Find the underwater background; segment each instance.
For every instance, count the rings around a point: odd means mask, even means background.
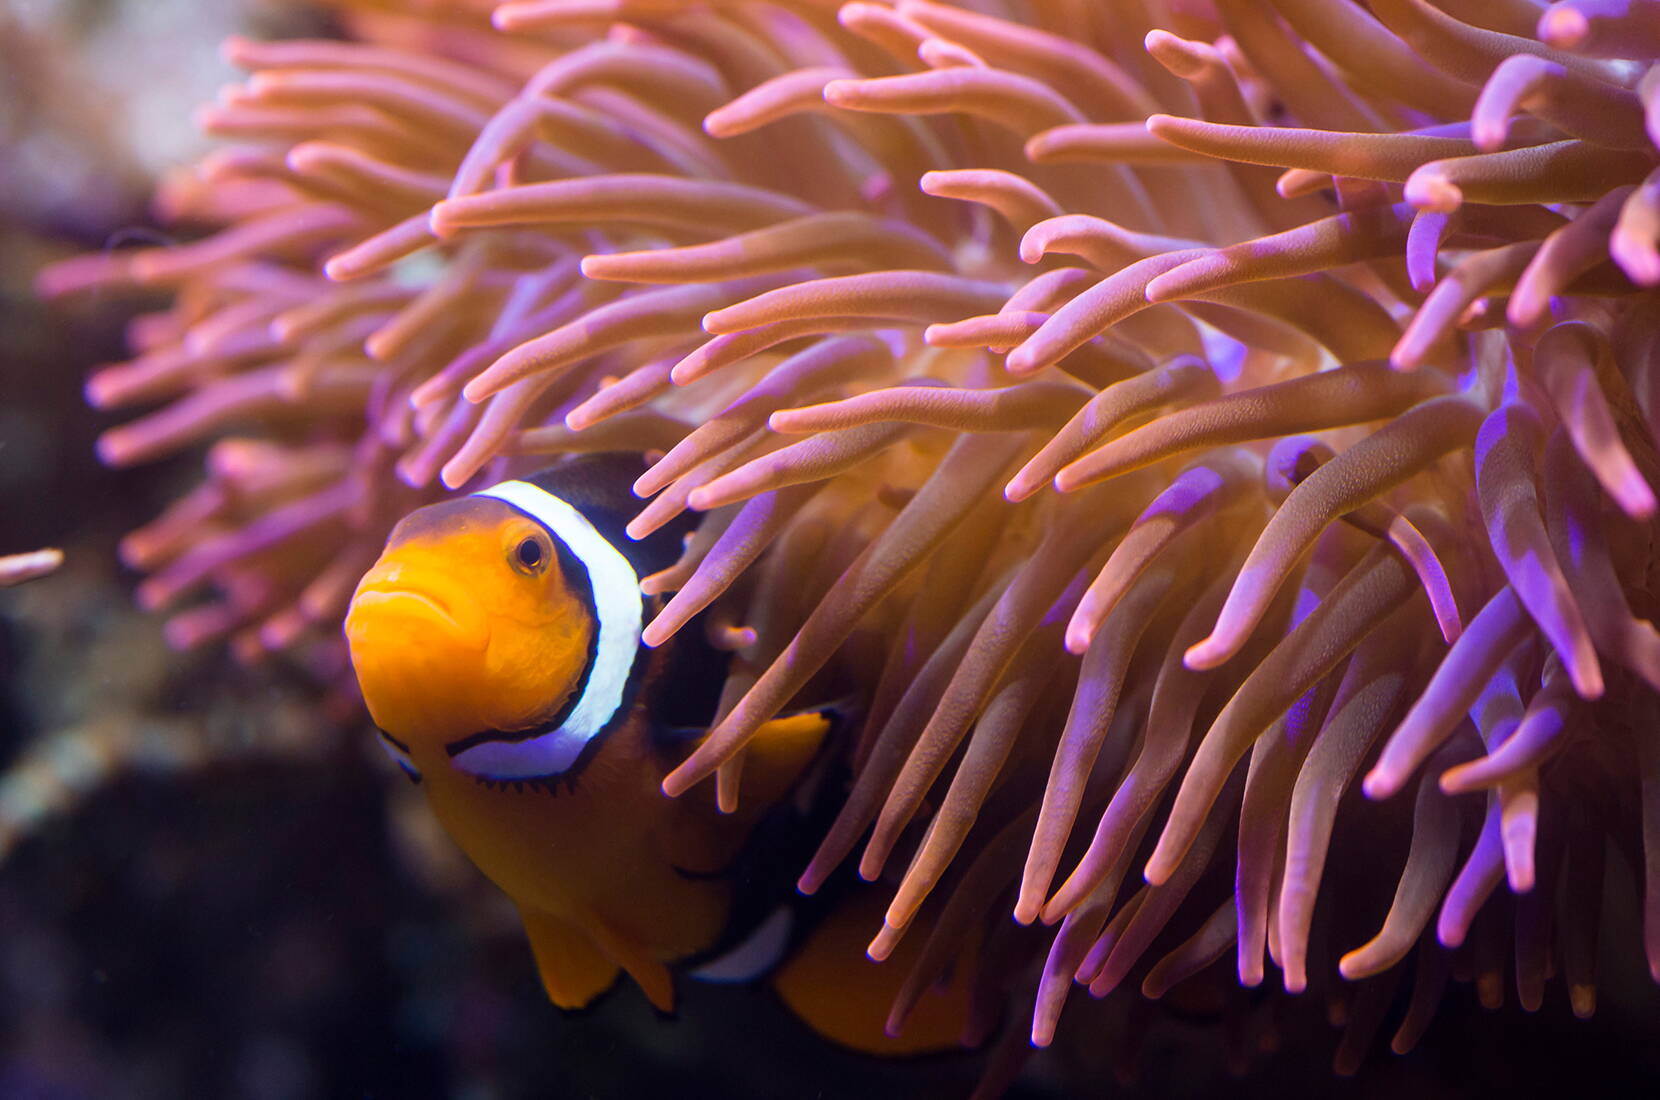
[[[232,74],[217,58],[220,37],[327,32],[327,22],[292,5],[230,0],[0,0],[0,553],[60,545],[68,557],[59,573],[0,596],[0,1099],[401,1097],[488,1100],[545,1097],[890,1097],[966,1095],[977,1075],[974,1056],[885,1061],[833,1051],[790,1018],[764,990],[691,985],[676,1020],[664,1021],[626,984],[588,1012],[566,1016],[546,1003],[510,909],[438,833],[374,747],[357,704],[328,693],[310,669],[278,660],[248,669],[217,648],[179,655],[164,645],[159,620],[134,608],[134,578],[115,563],[118,537],[150,518],[193,477],[197,454],[117,472],[98,465],[92,441],[116,420],[83,404],[81,382],[93,366],[121,358],[123,311],[92,299],[49,310],[30,289],[42,265],[81,251],[155,238],[145,206],[157,173],[199,151],[190,110]],[[1584,1024],[1555,996],[1537,1013],[1482,1011],[1470,986],[1454,986],[1422,1046],[1406,1059],[1375,1048],[1355,1080],[1330,1076],[1330,1033],[1304,1027],[1241,1078],[1230,1077],[1229,1038],[1204,1018],[1159,1018],[1131,1056],[1115,1020],[1101,1020],[1098,1043],[1074,1043],[1033,1060],[1013,1095],[1294,1096],[1612,1095],[1660,1086],[1660,996],[1638,958],[1615,955],[1639,938],[1629,927],[1604,934],[1599,1011]],[[1611,919],[1636,923],[1634,897],[1610,904]]]

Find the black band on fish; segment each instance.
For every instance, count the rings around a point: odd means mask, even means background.
[[[524,740],[485,740],[453,755],[455,767],[478,777],[496,780],[532,779],[560,775],[576,762],[590,742],[607,728],[624,702],[640,645],[644,605],[635,568],[575,507],[544,489],[525,481],[508,481],[473,495],[500,500],[542,525],[586,569],[596,627],[591,659],[580,680],[575,700],[555,729]]]

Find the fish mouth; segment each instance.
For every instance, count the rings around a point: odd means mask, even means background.
[[[459,632],[462,626],[455,616],[440,598],[431,593],[404,586],[377,585],[360,589],[353,600],[354,610],[371,608],[402,609],[401,605],[411,604],[410,610],[420,607]]]
[[[487,631],[483,631],[477,615],[458,611],[442,596],[428,588],[413,586],[403,582],[378,582],[361,587],[354,596],[346,624],[349,637],[360,629],[369,630],[369,620],[384,616],[415,622],[424,622],[441,630],[456,644],[471,649],[483,649],[488,640]]]

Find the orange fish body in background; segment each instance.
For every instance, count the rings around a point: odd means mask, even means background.
[[[689,630],[655,651],[639,644],[649,607],[638,580],[676,560],[692,516],[634,542],[623,533],[641,460],[633,455],[592,455],[518,481],[420,509],[401,521],[354,595],[345,630],[362,693],[389,752],[424,791],[440,823],[475,864],[517,903],[547,994],[561,1008],[586,1006],[625,971],[664,1012],[674,1007],[673,966],[702,959],[732,941],[739,900],[735,875],[758,821],[801,783],[831,726],[831,711],[815,711],[776,719],[746,752],[741,808],[720,814],[709,786],[672,800],[659,787],[707,729],[723,677],[717,656]],[[860,1049],[905,1052],[951,1045],[960,1029],[967,995],[929,997],[900,1040],[888,1039],[870,1006],[889,995],[905,971],[902,960],[871,967],[848,936],[849,920],[831,915],[779,969],[774,983],[792,1009],[827,1036]],[[707,971],[744,978],[769,968],[789,943],[789,921],[766,920],[740,949]],[[828,988],[813,975],[838,974]]]

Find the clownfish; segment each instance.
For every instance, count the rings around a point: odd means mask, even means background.
[[[967,1012],[967,978],[925,999],[898,1040],[882,1033],[883,1016],[906,965],[870,966],[862,942],[882,911],[872,891],[813,922],[798,920],[788,877],[757,871],[757,839],[804,832],[799,807],[839,713],[826,707],[774,718],[746,750],[741,808],[720,813],[709,784],[676,799],[662,794],[661,782],[696,746],[714,718],[726,658],[690,628],[656,649],[641,644],[641,629],[660,605],[641,591],[640,578],[672,565],[697,517],[688,514],[637,541],[623,531],[636,502],[629,487],[645,467],[639,454],[581,455],[549,470],[416,510],[400,522],[355,591],[344,626],[352,664],[383,747],[423,793],[440,824],[476,866],[516,903],[547,996],[562,1009],[584,1008],[626,973],[660,1011],[674,1011],[676,973],[724,981],[768,977],[789,1008],[818,1032],[857,1050],[906,1053],[954,1046]]]

